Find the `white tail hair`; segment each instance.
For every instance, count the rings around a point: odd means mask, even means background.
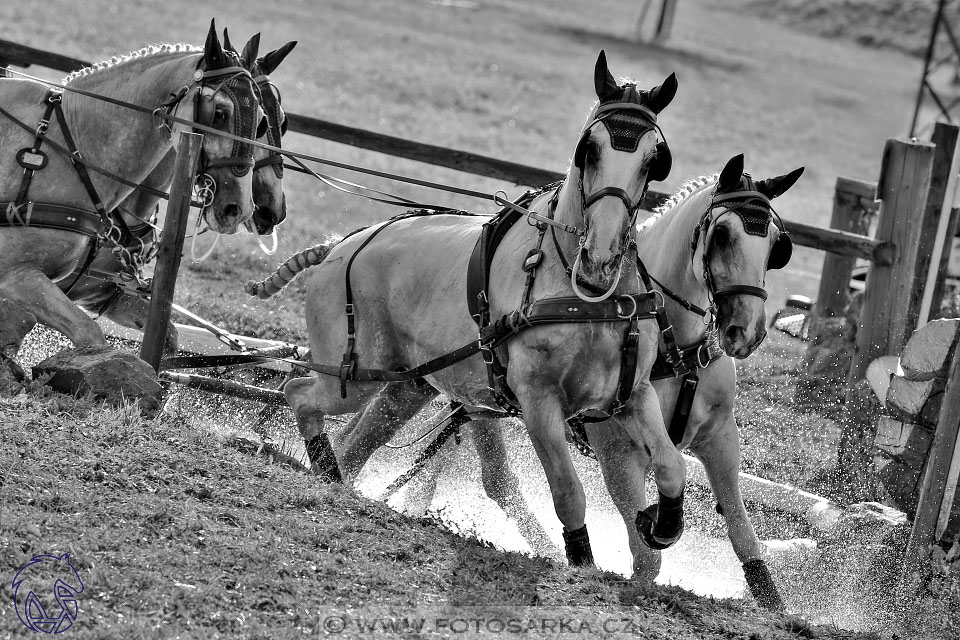
[[[279,266],[275,272],[268,277],[258,282],[249,280],[244,286],[244,290],[248,295],[262,299],[266,299],[278,293],[300,273],[310,267],[321,263],[335,246],[340,242],[341,238],[337,237],[330,237],[322,243],[304,250],[292,256]]]

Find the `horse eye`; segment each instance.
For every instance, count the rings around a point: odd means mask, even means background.
[[[719,225],[714,229],[712,242],[719,247],[728,247],[732,242],[732,240],[729,228],[725,225]]]
[[[215,109],[214,118],[215,123],[224,123],[228,120],[228,115],[224,109],[219,107]]]

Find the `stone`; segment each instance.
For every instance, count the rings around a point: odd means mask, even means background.
[[[945,381],[936,378],[920,381],[911,380],[905,377],[895,376],[891,380],[890,386],[886,396],[886,411],[891,415],[907,421],[920,422],[927,424],[936,424],[939,412]]]
[[[914,380],[927,380],[933,378],[945,378],[953,351],[953,347],[957,340],[960,327],[960,319],[942,319],[932,321],[917,329],[909,340],[901,355],[901,364],[906,378]]]
[[[74,395],[92,393],[95,397],[119,406],[125,399],[139,399],[141,411],[148,415],[154,415],[159,409],[162,390],[156,374],[148,364],[131,353],[119,351],[107,345],[64,350],[33,367],[34,378],[49,374],[51,378],[45,384],[58,391]]]

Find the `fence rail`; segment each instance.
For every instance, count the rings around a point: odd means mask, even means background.
[[[564,174],[557,171],[534,167],[470,152],[437,146],[370,131],[295,113],[288,113],[288,130],[294,132],[378,152],[485,177],[507,181],[517,185],[540,186],[563,178]],[[814,226],[785,219],[785,224],[795,244],[849,257],[859,258],[885,264],[891,259],[888,248],[883,243],[866,236]],[[70,72],[92,64],[86,61],[0,39],[0,66],[13,65],[26,68],[35,64],[60,71]],[[655,190],[649,190],[642,204],[643,208],[651,210],[669,195]],[[859,192],[870,193],[870,184],[848,180]]]

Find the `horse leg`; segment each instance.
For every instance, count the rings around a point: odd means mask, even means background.
[[[474,441],[480,465],[483,485],[486,495],[500,506],[507,516],[514,520],[520,533],[528,543],[532,550],[541,552],[549,557],[559,557],[560,553],[536,517],[530,509],[521,491],[519,481],[510,467],[500,419],[489,419],[472,418],[471,422],[473,427]]]
[[[518,378],[509,380],[523,411],[523,418],[529,436],[546,475],[551,492],[556,513],[563,526],[563,535],[567,560],[573,566],[593,565],[594,561],[585,520],[585,496],[583,487],[576,473],[565,439],[565,423],[560,399],[550,392],[547,385],[537,384],[536,379]],[[535,367],[518,367],[517,369],[536,371]]]
[[[33,314],[39,322],[58,331],[71,340],[75,347],[97,346],[106,344],[106,340],[100,327],[61,291],[50,279],[40,272],[33,269],[15,268],[0,276],[0,296],[9,299]]]
[[[109,303],[103,315],[119,325],[141,331],[145,328],[150,309],[150,300],[138,296],[125,293],[122,293]],[[177,352],[178,332],[173,322],[168,320],[166,336],[164,342],[166,352],[172,354]]]
[[[646,451],[650,457],[659,494],[659,502],[637,512],[635,524],[643,542],[652,549],[661,550],[668,548],[678,541],[683,531],[683,493],[685,482],[685,464],[682,457],[668,436],[657,396],[649,380],[644,380],[634,390],[629,404],[625,411],[615,418],[635,444]]]
[[[633,578],[651,584],[661,570],[661,552],[644,545],[635,524],[636,515],[647,507],[645,488],[646,473],[651,461],[650,451],[635,442],[616,419],[586,425],[588,439],[597,457],[605,485],[626,526],[629,546],[633,559]]]
[[[718,502],[718,509],[725,519],[729,537],[735,552],[742,563],[745,577],[750,590],[758,604],[769,610],[784,611],[785,606],[766,564],[761,555],[761,547],[744,505],[739,486],[740,455],[738,429],[731,409],[723,412],[719,428],[710,431],[710,438],[701,443],[695,440],[692,450],[703,463],[704,469]]]
[[[438,392],[432,387],[411,382],[387,383],[365,407],[352,418],[347,427],[338,439],[337,446],[341,468],[345,476],[354,480],[374,452],[387,443],[404,424],[415,416]]]

